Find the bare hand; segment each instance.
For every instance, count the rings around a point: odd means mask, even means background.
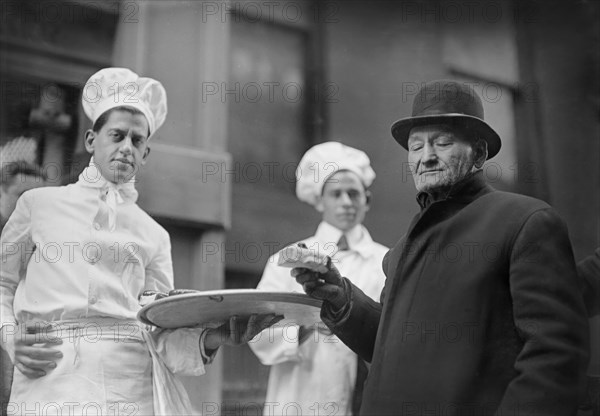
[[[215,329],[209,329],[205,339],[205,350],[215,350],[222,345],[233,345],[235,346],[244,344],[248,342],[265,329],[278,322],[284,317],[280,315],[271,314],[261,315],[253,314],[247,319],[241,319],[237,316],[231,316],[228,322]]]
[[[56,361],[62,357],[62,352],[50,347],[62,344],[61,338],[51,338],[44,335],[43,330],[48,328],[50,325],[40,326],[40,322],[33,324],[27,324],[24,331],[20,328],[15,331],[10,331],[11,328],[6,326],[2,328],[2,335],[3,345],[17,369],[26,376],[30,378],[38,378],[46,375],[47,371],[57,367]]]
[[[343,278],[337,269],[332,263],[331,258],[328,258],[327,265],[327,272],[323,273],[316,272],[305,268],[295,268],[291,270],[291,275],[295,278],[298,283],[302,285],[306,294],[314,298],[326,301],[332,304],[336,309],[340,309],[346,304],[347,298],[346,289]]]

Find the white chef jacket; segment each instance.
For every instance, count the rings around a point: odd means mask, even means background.
[[[174,288],[169,234],[135,203],[135,198],[120,202],[113,211],[112,231],[107,196],[106,186],[92,185],[81,178],[77,183],[65,186],[34,189],[23,194],[2,233],[1,239],[2,255],[0,277],[1,326],[43,321],[52,322],[54,330],[47,336],[63,338],[63,345],[56,347],[64,354],[57,367],[39,379],[28,379],[16,369],[9,411],[15,414],[31,413],[86,414],[101,409],[103,414],[154,414],[153,405],[153,376],[167,370],[193,376],[205,373],[199,346],[200,332],[195,330],[154,331],[150,333],[135,321],[139,307],[138,298],[145,289],[166,292]],[[154,363],[149,352],[161,359]],[[96,168],[91,165],[86,169],[88,173]]]
[[[321,323],[317,324],[318,329],[302,345],[298,344],[299,326],[284,320],[275,326],[265,330],[248,344],[263,364],[271,366],[264,411],[264,415],[300,414],[304,415],[319,414],[351,415],[352,397],[356,378],[357,356],[336,337]],[[349,278],[370,297],[378,300],[385,282],[385,276],[382,269],[382,260],[388,248],[373,241],[365,226],[358,225],[345,234],[350,248],[346,251],[337,251],[337,243],[343,232],[325,222],[320,222],[315,235],[302,241],[309,248],[329,255],[341,274]],[[259,290],[270,291],[302,292],[302,288],[290,275],[290,269],[277,266],[279,252],[269,259],[258,287]]]

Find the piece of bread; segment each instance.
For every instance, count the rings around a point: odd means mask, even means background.
[[[279,266],[291,268],[304,268],[321,273],[326,273],[328,270],[327,265],[330,257],[320,253],[316,250],[309,249],[298,245],[292,245],[281,250],[278,261]]]

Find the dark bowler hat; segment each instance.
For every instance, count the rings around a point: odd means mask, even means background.
[[[413,127],[436,124],[446,124],[459,127],[472,137],[471,133],[485,140],[488,145],[488,159],[494,157],[501,148],[501,140],[499,136],[484,120],[484,113],[481,99],[473,89],[464,83],[448,80],[437,80],[424,84],[415,97],[413,103],[412,116],[398,120],[392,126],[392,135],[401,146],[408,150],[407,144],[410,131]]]

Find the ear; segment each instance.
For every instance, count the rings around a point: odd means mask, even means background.
[[[314,206],[317,211],[321,213],[323,213],[325,209],[321,196],[319,196],[318,195],[317,200]]]
[[[94,151],[94,147],[95,133],[93,130],[89,129],[85,132],[84,142],[86,150],[88,153],[93,155]]]
[[[147,158],[149,157],[151,150],[152,149],[148,146],[147,146],[142,157],[141,164],[142,166],[146,164]]]
[[[474,165],[477,169],[481,169],[487,159],[488,154],[487,143],[484,139],[479,139],[474,146]]]
[[[370,205],[372,197],[372,192],[371,194],[370,190],[365,190],[366,204],[367,206],[371,206]]]

